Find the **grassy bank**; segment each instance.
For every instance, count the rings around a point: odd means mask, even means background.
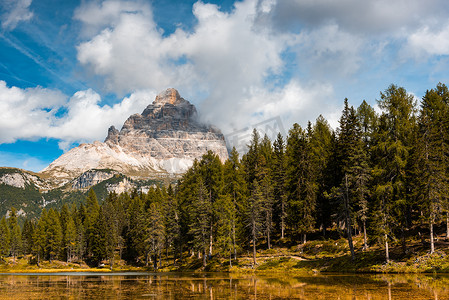
[[[195,257],[187,257],[187,253],[182,261],[178,260],[174,265],[173,259],[163,260],[160,267],[157,271],[162,272],[220,272],[243,273],[272,274],[276,273],[283,274],[314,274],[322,272],[371,273],[449,273],[449,250],[444,239],[439,240],[437,250],[434,254],[429,253],[427,244],[420,241],[408,241],[406,250],[399,245],[393,245],[390,252],[390,261],[386,264],[384,250],[376,246],[370,247],[367,251],[362,250],[362,241],[358,237],[355,240],[356,254],[354,261],[350,255],[346,239],[333,240],[311,241],[304,244],[288,247],[279,247],[272,249],[266,249],[258,250],[256,258],[257,262],[255,266],[250,252],[241,252],[236,259],[232,259],[232,267],[228,260],[217,255],[208,260],[206,268],[202,264],[202,260]],[[16,272],[21,273],[44,272],[48,273],[61,272],[99,272],[156,271],[151,267],[127,265],[124,261],[117,259],[112,269],[107,263],[101,268],[90,268],[86,263],[68,263],[60,261],[42,261],[39,265],[31,263],[31,256],[16,258],[15,262],[9,257],[0,262],[0,273],[11,273]]]

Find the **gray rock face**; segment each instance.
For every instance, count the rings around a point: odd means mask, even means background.
[[[191,103],[181,97],[176,89],[168,89],[157,96],[153,103],[149,105],[141,114],[134,114],[127,119],[119,132],[114,126],[110,127],[104,143],[96,142],[89,144],[84,144],[69,151],[49,165],[42,173],[62,178],[72,179],[90,169],[112,169],[129,176],[140,177],[153,177],[163,174],[179,174],[184,172],[192,165],[194,160],[199,158],[209,150],[217,154],[223,162],[228,158],[228,154],[224,137],[220,131],[212,126],[203,124],[199,122],[196,109]]]
[[[85,189],[101,182],[110,178],[114,176],[118,172],[111,171],[113,172],[109,172],[101,170],[90,170],[77,177],[72,183],[72,188],[75,189]]]

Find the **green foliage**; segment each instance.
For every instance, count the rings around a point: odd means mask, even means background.
[[[220,260],[229,260],[229,264],[239,263],[237,257],[253,251],[253,268],[256,263],[257,249],[269,254],[273,245],[302,249],[304,255],[344,256],[348,248],[356,252],[351,261],[346,257],[336,258],[331,268],[357,269],[369,260],[367,270],[381,261],[381,251],[385,251],[385,259],[389,259],[389,247],[393,246],[395,256],[399,245],[405,253],[411,235],[418,231],[431,243],[435,234],[423,235],[423,229],[430,232],[444,221],[449,222],[448,172],[449,138],[449,91],[445,85],[439,84],[424,96],[418,113],[414,97],[401,87],[392,85],[379,95],[380,115],[364,100],[356,111],[346,99],[338,128],[334,132],[322,115],[304,128],[295,123],[284,138],[280,133],[273,143],[265,136],[261,138],[258,131],[254,130],[246,153],[241,158],[234,148],[224,163],[211,150],[204,154],[173,186],[161,187],[157,181],[147,181],[145,185],[157,184],[146,193],[136,191],[119,195],[105,193],[107,184],[121,181],[124,177],[117,175],[87,191],[67,192],[64,187],[42,194],[30,183],[22,189],[0,184],[0,200],[8,205],[9,217],[0,220],[0,256],[33,253],[35,260],[62,258],[67,261],[88,262],[94,265],[108,260],[112,268],[118,259],[137,265],[147,265],[151,259],[154,269],[161,267],[161,255],[174,263],[166,268],[174,269],[176,265],[203,266],[204,270],[219,267]],[[263,265],[268,271],[278,267],[283,263],[300,267],[313,262],[272,261]],[[369,237],[371,248],[382,249],[371,255],[358,250],[367,250]],[[0,169],[0,175],[19,171],[12,169]],[[27,219],[20,228],[22,210],[26,213]],[[22,208],[25,201],[29,210],[11,209],[12,205]],[[38,217],[42,204],[46,207]],[[361,242],[361,232],[364,236],[363,248]],[[313,240],[307,242],[306,235]]]

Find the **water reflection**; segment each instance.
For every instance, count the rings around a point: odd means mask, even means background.
[[[225,274],[203,274],[187,273],[177,274],[133,273],[111,274],[61,273],[57,274],[8,274],[0,275],[0,299],[51,299],[55,298],[74,299],[449,299],[449,276],[413,275],[353,275],[331,274],[308,276],[256,276],[248,275],[240,276]]]

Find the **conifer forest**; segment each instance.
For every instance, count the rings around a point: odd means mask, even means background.
[[[422,239],[431,254],[435,251],[435,237],[449,238],[449,89],[441,82],[418,100],[402,87],[392,85],[380,93],[376,108],[364,101],[357,107],[351,107],[346,98],[337,129],[332,129],[325,118],[320,116],[304,128],[294,123],[286,136],[278,135],[274,141],[254,131],[246,154],[240,157],[234,148],[230,153],[229,159],[223,163],[211,150],[195,163],[174,185],[155,187],[144,194],[136,191],[119,195],[111,193],[104,199],[98,199],[92,189],[83,205],[65,205],[59,210],[51,209],[42,211],[40,218],[20,221],[17,212],[12,208],[8,218],[3,217],[0,222],[0,256],[31,255],[37,264],[44,260],[84,261],[93,266],[103,262],[114,264],[114,259],[121,258],[131,265],[149,265],[157,268],[162,256],[175,262],[188,257],[197,257],[205,267],[212,256],[220,256],[231,264],[243,254],[256,258],[257,249],[268,249],[282,245],[297,245],[315,239],[346,238],[352,258],[358,255],[353,246],[353,237],[362,237],[364,251],[375,245],[381,249],[387,262],[390,258],[389,249],[394,246],[406,250],[409,238]]]

